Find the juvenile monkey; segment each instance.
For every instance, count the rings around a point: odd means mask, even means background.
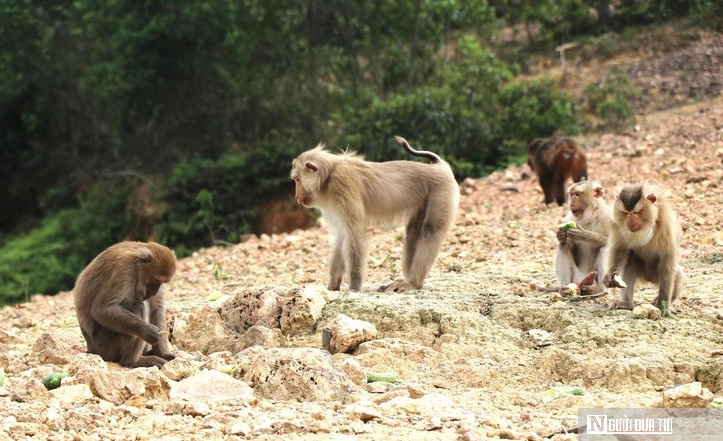
[[[584,276],[593,271],[597,272],[596,280],[599,287],[603,286],[603,278],[607,271],[607,242],[611,227],[609,206],[603,198],[605,189],[598,183],[593,181],[583,181],[570,185],[568,189],[570,212],[563,218],[563,222],[575,222],[576,228],[566,230],[557,229],[557,236],[559,243],[556,261],[556,273],[559,287],[580,281]]]
[[[531,141],[527,146],[528,164],[536,174],[545,196],[544,203],[549,204],[554,201],[561,206],[565,204],[565,184],[569,177],[573,182],[577,182],[587,177],[587,166],[586,157],[583,151],[573,139],[566,137],[552,137],[550,138],[538,138]]]
[[[379,291],[403,291],[409,289],[420,289],[437,255],[443,240],[454,221],[459,201],[459,188],[449,165],[433,152],[413,150],[404,138],[396,137],[401,146],[411,155],[430,159],[431,164],[409,161],[370,162],[354,152],[345,152],[339,155],[330,153],[321,145],[298,156],[293,162],[290,177],[295,183],[295,196],[298,203],[306,207],[314,207],[319,209],[335,235],[330,260],[330,275],[329,290],[339,290],[344,276],[349,275],[349,290],[361,291],[365,275],[368,244],[366,229],[371,222],[392,222],[407,221],[403,247],[402,266],[404,279],[381,287]]]
[[[626,185],[616,194],[612,212],[612,226],[610,242],[608,272],[603,280],[607,287],[622,287],[618,300],[611,305],[615,309],[630,309],[634,307],[633,295],[636,282],[639,278],[657,284],[660,290],[653,304],[660,309],[666,310],[682,293],[684,273],[680,263],[680,247],[682,231],[675,213],[664,196],[656,193],[652,185],[643,182]],[[620,272],[623,284],[619,284],[612,278]]]
[[[76,313],[89,353],[100,355],[106,361],[115,362],[128,367],[161,367],[166,361],[176,358],[170,351],[166,331],[163,284],[171,281],[176,269],[176,258],[174,252],[162,245],[152,242],[147,243],[126,241],[113,245],[98,255],[78,276],[73,292]]]

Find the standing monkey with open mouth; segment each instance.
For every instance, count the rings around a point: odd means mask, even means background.
[[[425,279],[438,254],[441,244],[454,221],[459,203],[459,188],[449,165],[433,152],[413,150],[404,138],[396,137],[401,146],[411,155],[430,159],[431,164],[409,161],[370,162],[354,152],[346,152],[336,155],[326,151],[323,144],[301,154],[293,161],[290,176],[295,183],[295,196],[298,204],[319,209],[335,235],[330,260],[330,275],[329,290],[339,290],[344,276],[349,274],[349,290],[361,292],[365,274],[368,249],[367,226],[374,221],[384,223],[406,221],[402,261],[404,279],[380,287],[379,291],[400,291],[422,288]]]

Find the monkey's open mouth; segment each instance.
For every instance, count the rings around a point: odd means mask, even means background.
[[[583,210],[579,209],[575,210],[571,210],[572,213],[575,217],[579,217],[583,212]]]

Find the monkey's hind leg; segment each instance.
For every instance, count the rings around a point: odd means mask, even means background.
[[[559,207],[565,205],[566,198],[565,185],[564,187],[565,181],[565,174],[557,175],[553,181],[553,192],[555,201]]]
[[[420,235],[420,229],[416,227],[414,222],[411,220],[406,229],[403,248],[402,259],[402,273],[405,278],[405,280],[397,280],[385,285],[380,286],[377,291],[382,292],[390,291],[395,292],[400,292],[411,289],[418,289],[422,286],[413,286],[412,284],[405,281],[411,273],[412,269],[412,263],[414,262],[416,250],[416,245],[419,241]]]
[[[155,325],[161,331],[161,335],[157,343],[151,346],[151,349],[145,355],[151,354],[168,361],[175,359],[176,355],[172,353],[169,347],[168,334],[166,327],[165,308],[161,297],[162,293],[152,300],[156,302],[152,302],[151,313],[149,319],[151,324]]]
[[[432,218],[431,220],[426,220],[421,226],[417,227],[418,218],[411,220],[407,227],[403,251],[403,263],[404,281],[399,281],[380,287],[378,291],[387,291],[400,292],[411,289],[421,289],[425,279],[435,260],[451,223]]]
[[[566,245],[562,244],[558,246],[558,251],[555,265],[557,282],[560,287],[564,286],[574,281],[574,258],[572,253]]]
[[[165,364],[167,360],[155,355],[143,355],[149,346],[149,344],[142,339],[137,337],[128,336],[122,340],[124,340],[124,345],[121,349],[121,357],[117,362],[122,365],[133,368],[136,367],[151,367],[155,366],[160,368]]]
[[[340,290],[343,277],[346,271],[346,264],[343,251],[344,245],[344,239],[343,234],[337,232],[332,245],[332,249],[329,261],[329,274],[330,280],[328,286],[328,291],[338,291]]]

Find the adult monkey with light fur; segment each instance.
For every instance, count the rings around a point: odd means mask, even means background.
[[[634,305],[633,297],[635,285],[638,278],[657,284],[660,290],[653,304],[664,312],[682,294],[684,273],[680,263],[680,247],[682,231],[675,213],[666,198],[662,194],[657,194],[651,184],[644,182],[626,185],[616,194],[612,212],[613,227],[611,231],[608,272],[603,280],[607,287],[622,287],[619,297],[611,306],[615,309],[633,309]],[[624,284],[616,283],[620,276]]]
[[[559,242],[558,251],[556,259],[556,274],[559,286],[565,286],[570,283],[577,283],[594,270],[596,274],[596,279],[599,287],[603,287],[603,278],[607,271],[607,246],[608,238],[611,227],[609,206],[603,198],[605,189],[597,182],[584,180],[568,186],[569,204],[569,211],[562,222],[575,222],[576,227],[568,230],[558,229],[556,234]]]
[[[339,290],[344,276],[349,274],[349,290],[361,292],[365,274],[368,249],[367,226],[372,222],[388,223],[406,220],[406,229],[403,247],[402,266],[404,279],[382,286],[378,290],[399,292],[409,289],[420,289],[439,251],[441,244],[454,221],[459,203],[459,188],[449,165],[433,152],[413,150],[404,138],[396,137],[401,146],[411,155],[430,159],[431,164],[409,161],[370,162],[352,151],[336,155],[326,151],[322,145],[301,154],[293,162],[290,176],[296,184],[295,195],[297,202],[305,206],[318,208],[335,234],[330,259],[328,290]]]
[[[176,269],[176,258],[174,252],[162,245],[152,242],[147,243],[126,241],[113,245],[98,255],[79,275],[73,290],[75,310],[89,353],[100,355],[106,361],[115,362],[128,367],[161,367],[166,361],[176,358],[169,350],[166,329],[163,284],[171,281]]]

